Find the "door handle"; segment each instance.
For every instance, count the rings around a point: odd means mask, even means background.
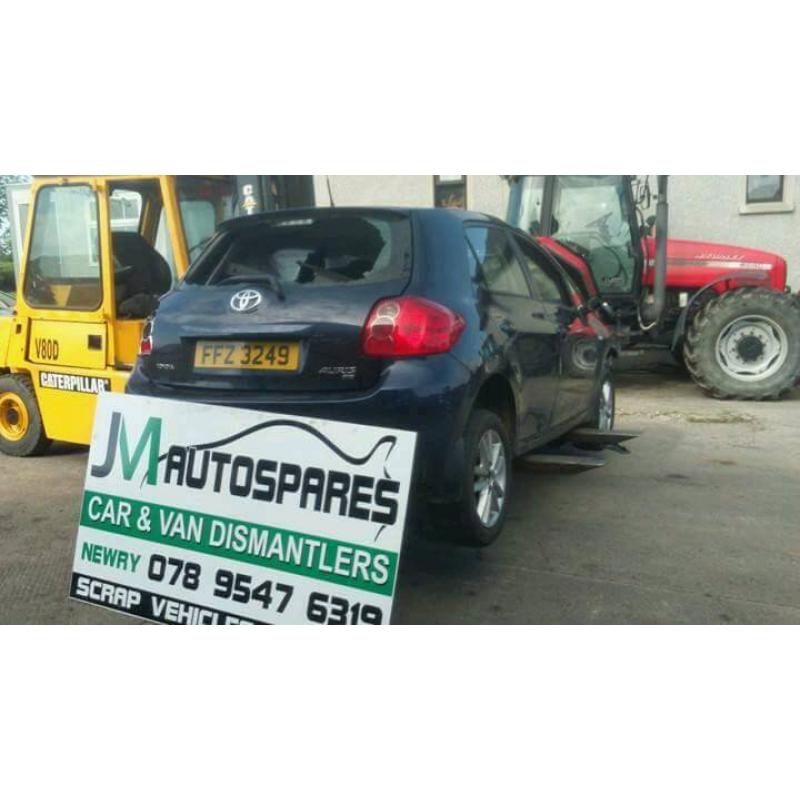
[[[93,350],[102,350],[102,336],[98,335],[89,334],[87,338],[87,343],[88,349]]]

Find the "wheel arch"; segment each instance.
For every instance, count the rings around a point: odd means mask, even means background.
[[[681,312],[673,332],[671,349],[674,350],[681,345],[685,336],[690,313],[699,309],[702,305],[701,300],[705,293],[717,286],[732,280],[741,280],[747,282],[742,286],[738,286],[734,288],[745,288],[745,287],[770,289],[769,285],[765,283],[763,273],[749,271],[751,272],[737,272],[724,274],[705,284],[694,292]]]
[[[9,375],[26,379],[32,383],[35,390],[36,386],[36,381],[34,381],[33,374],[30,369],[13,367],[4,367],[0,369],[0,374]]]
[[[509,379],[501,373],[497,372],[488,376],[481,385],[473,403],[473,409],[482,409],[492,411],[497,414],[505,424],[513,447],[516,443],[517,421],[517,402]]]

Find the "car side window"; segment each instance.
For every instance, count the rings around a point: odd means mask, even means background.
[[[530,290],[516,258],[510,240],[505,231],[499,228],[483,226],[470,226],[465,229],[466,236],[480,270],[480,285],[488,291],[525,297],[530,297]]]
[[[522,254],[524,266],[528,271],[538,297],[544,302],[562,305],[572,305],[571,294],[567,283],[557,268],[547,256],[541,253],[527,241],[520,237],[514,236]]]

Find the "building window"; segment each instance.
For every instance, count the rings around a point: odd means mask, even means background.
[[[466,186],[466,175],[434,175],[434,205],[438,208],[457,208],[466,209],[467,205]]]
[[[783,196],[784,176],[772,175],[765,175],[761,176],[747,176],[746,181],[746,203],[782,202]]]
[[[774,175],[765,175],[761,176],[751,175],[744,178],[743,191],[743,203],[740,209],[741,214],[790,212],[794,210],[793,191],[793,182],[788,176]]]

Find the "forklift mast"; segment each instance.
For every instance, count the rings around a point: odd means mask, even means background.
[[[237,179],[238,197],[238,215],[248,216],[264,212],[289,208],[310,207],[314,205],[313,175],[238,175]]]

